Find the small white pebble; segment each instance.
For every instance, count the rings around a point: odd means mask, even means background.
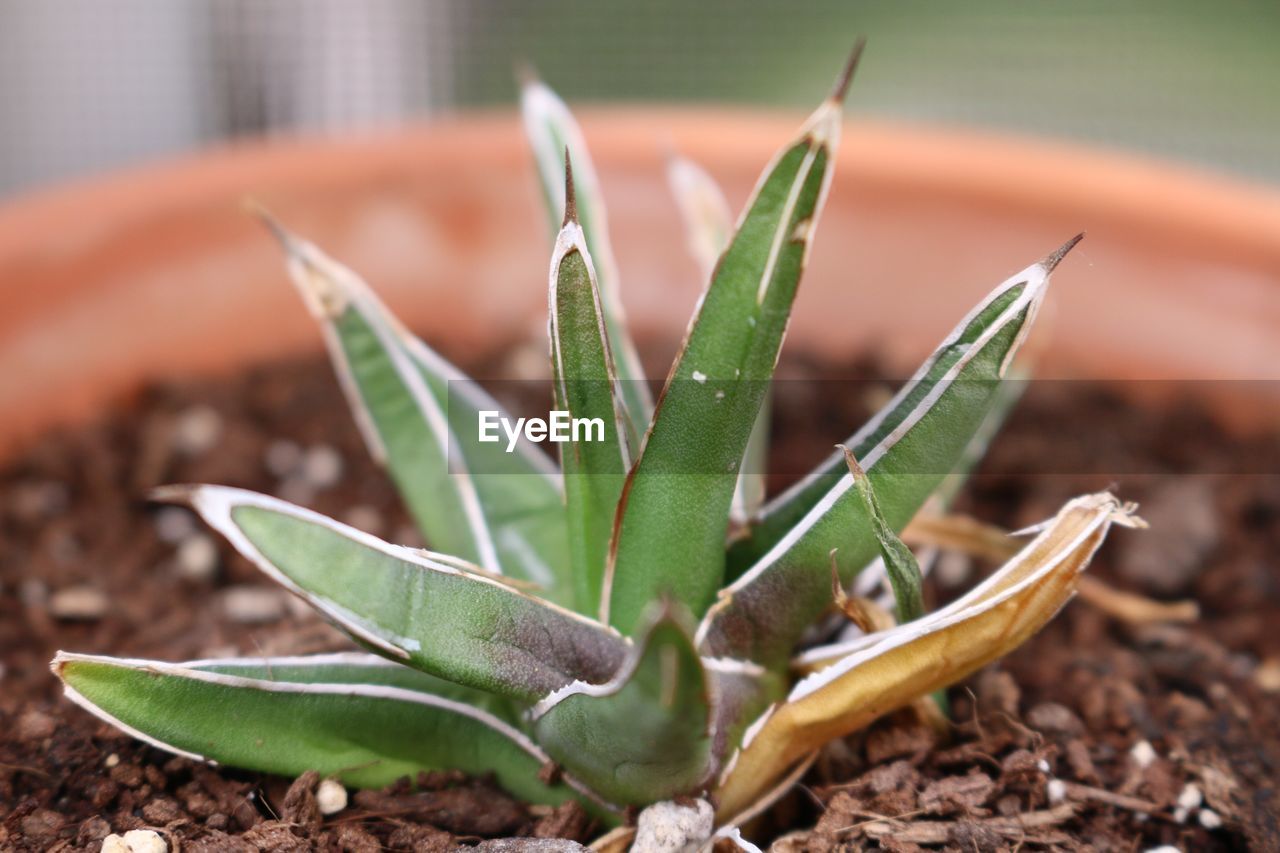
[[[1214,830],[1222,827],[1222,818],[1214,811],[1207,808],[1199,809],[1198,816],[1198,820],[1201,826],[1209,830]]]
[[[114,753],[110,753],[104,760],[104,766],[109,769],[113,768],[119,764],[120,760],[119,756]]]
[[[184,577],[194,580],[206,580],[212,577],[217,568],[218,562],[217,548],[211,537],[203,533],[195,533],[182,541],[177,550],[175,557],[178,572]]]
[[[1040,772],[1045,773],[1049,773],[1051,768],[1047,760],[1042,758],[1037,761],[1037,768]]]
[[[344,467],[342,458],[336,449],[328,445],[317,445],[307,450],[302,466],[303,477],[309,484],[318,489],[327,489],[337,484],[341,479]]]
[[[697,800],[694,806],[686,806],[667,801],[654,804],[642,811],[637,819],[637,831],[631,853],[682,853],[695,850],[710,837],[714,829],[714,810],[705,800]]]
[[[1052,779],[1047,782],[1046,790],[1047,798],[1051,804],[1057,804],[1066,800],[1066,785],[1061,779]]]
[[[1178,806],[1189,811],[1196,809],[1202,804],[1202,794],[1198,786],[1193,783],[1187,783],[1180,793],[1176,801]]]
[[[726,395],[725,391],[721,390],[717,390],[715,394],[715,399],[718,401],[724,399]]]
[[[172,506],[165,506],[157,512],[154,519],[154,524],[157,536],[163,542],[176,545],[196,531],[195,517],[192,512],[182,507]]]
[[[1147,768],[1156,760],[1158,756],[1152,745],[1147,740],[1142,740],[1134,744],[1130,751],[1130,757],[1139,768]]]
[[[1179,824],[1183,824],[1186,822],[1188,815],[1187,809],[1179,806],[1174,809],[1172,813],[1172,818],[1175,823]]]
[[[189,407],[178,415],[174,428],[172,439],[174,447],[182,453],[193,456],[202,454],[212,449],[217,443],[222,431],[222,418],[213,408],[203,405]]]
[[[124,841],[131,853],[167,853],[168,848],[167,843],[161,835],[153,830],[145,829],[127,831],[124,835]]]
[[[707,375],[699,371],[695,370],[692,374],[692,379],[696,382],[700,384],[704,384],[707,380]]]
[[[264,464],[268,472],[274,476],[282,479],[295,472],[301,464],[303,455],[301,447],[293,441],[281,439],[271,442],[264,453]]]
[[[59,590],[52,595],[49,602],[50,613],[57,618],[66,620],[93,621],[102,617],[107,612],[108,602],[106,595],[99,590],[86,585],[80,585]]]
[[[281,598],[275,589],[252,585],[242,585],[229,588],[223,592],[222,604],[227,617],[233,621],[243,624],[261,624],[276,621],[283,615],[284,607]]]
[[[1182,853],[1181,849],[1172,845],[1161,845],[1161,846],[1149,848],[1143,852],[1145,853]]]
[[[101,849],[102,853],[167,853],[168,847],[164,839],[155,831],[142,829],[128,831],[122,836],[114,833],[107,836],[103,841]]]
[[[346,789],[336,781],[329,778],[321,781],[316,791],[316,803],[321,813],[325,815],[333,815],[345,809],[348,803],[348,795]]]

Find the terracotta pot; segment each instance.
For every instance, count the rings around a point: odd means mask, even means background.
[[[0,454],[49,425],[81,418],[151,378],[238,369],[248,363],[319,348],[319,336],[284,275],[278,250],[239,205],[249,193],[366,276],[409,323],[452,352],[491,348],[542,325],[549,242],[517,121],[510,115],[486,115],[342,141],[303,140],[238,146],[29,196],[0,209],[0,274],[5,296],[0,322]],[[905,366],[919,358],[974,300],[1003,278],[1085,229],[1089,236],[1054,278],[1053,339],[1040,363],[1047,374],[1112,378],[1273,379],[1280,367],[1280,193],[1117,155],[981,135],[849,122],[835,182],[791,328],[789,345],[841,356],[876,344]],[[583,122],[604,177],[630,318],[640,333],[679,334],[700,288],[664,179],[664,150],[671,144],[710,168],[736,204],[743,201],[772,150],[794,131],[800,116],[633,109],[587,112]]]

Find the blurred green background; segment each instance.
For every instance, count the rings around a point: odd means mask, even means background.
[[[869,46],[852,103],[855,112],[915,120],[990,127],[1078,139],[1196,161],[1274,180],[1280,179],[1280,2],[1172,0],[1042,2],[895,0],[802,0],[790,3],[680,2],[597,2],[587,12],[578,2],[511,2],[476,5],[466,24],[471,51],[459,65],[459,97],[465,103],[501,103],[511,99],[509,72],[493,57],[527,55],[569,97],[589,100],[662,99],[808,105],[839,64],[856,32],[868,35]]]
[[[1146,153],[1270,182],[1280,181],[1280,2],[1164,0],[1037,2],[1006,0],[794,0],[790,2],[567,0],[273,0],[43,0],[0,0],[0,194],[246,136],[314,132],[340,133],[453,111],[511,104],[513,64],[526,59],[573,101],[664,101],[806,106],[826,87],[856,34],[867,34],[870,44],[851,103],[855,114],[1049,136]]]

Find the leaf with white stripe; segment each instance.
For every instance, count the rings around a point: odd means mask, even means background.
[[[1027,284],[1025,271],[1007,280],[985,296],[942,341],[905,385],[871,419],[844,442],[858,459],[865,459],[877,445],[889,437],[917,411],[919,405],[971,348],[990,334],[994,324],[1008,322],[1007,309],[1024,295]],[[735,542],[731,548],[728,563],[729,578],[733,580],[772,548],[843,478],[846,470],[843,455],[837,449],[817,468],[796,484],[767,503],[750,525],[749,535]],[[1007,412],[1017,400],[1019,380],[1011,377],[1002,382],[1001,389],[986,407],[992,414],[977,428],[957,463],[957,470],[972,465],[975,455],[980,456]],[[1084,235],[1078,235],[1039,265],[1050,271]],[[1008,365],[1025,340],[1025,333],[1014,339],[1004,363]]]
[[[733,232],[733,222],[728,203],[715,180],[696,163],[678,154],[671,154],[668,165],[668,180],[684,221],[689,249],[702,271],[704,280],[710,281]],[[767,390],[747,445],[731,505],[731,518],[736,525],[744,524],[761,509],[765,495],[765,480],[771,406],[771,395]]]
[[[876,442],[859,455],[889,527],[900,531],[960,460],[996,398],[1007,366],[1027,333],[1042,300],[1051,271],[1074,240],[1057,253],[1008,279],[959,330],[962,340],[946,343],[922,371],[923,375],[900,393],[900,400],[867,427],[865,439],[855,442],[862,448],[875,437]],[[699,639],[705,654],[751,659],[769,666],[782,664],[806,628],[830,602],[829,554],[834,548],[841,583],[845,584],[877,556],[880,549],[868,514],[849,477],[840,475],[754,564],[723,590],[700,626]],[[824,468],[793,492],[786,505],[797,495],[805,495],[800,505],[808,504],[808,491],[830,479]],[[842,452],[836,451],[841,471],[845,468]],[[980,327],[980,333],[970,341],[967,335]]]
[[[579,612],[594,613],[600,610],[607,554],[616,508],[631,461],[624,412],[592,263],[582,231],[575,218],[571,170],[564,225],[558,237],[551,261],[549,292],[549,325],[555,409],[568,412],[572,422],[570,440],[560,445],[575,606]],[[584,423],[582,436],[575,435],[579,423]]]
[[[1004,378],[983,422],[974,434],[953,471],[936,491],[935,498],[938,507],[943,510],[951,506],[972,473],[986,455],[992,443],[1029,386],[1033,373],[1025,358],[1014,363]]]
[[[564,101],[530,71],[523,75],[521,101],[524,128],[533,154],[550,224],[554,232],[565,208],[565,151],[569,152],[575,172],[577,218],[585,234],[587,247],[594,262],[605,322],[615,358],[633,446],[637,446],[639,437],[651,415],[653,403],[636,348],[628,331],[620,291],[620,277],[610,242],[605,206],[598,176],[580,128]]]
[[[730,816],[747,806],[801,757],[828,742],[855,732],[875,719],[933,691],[956,682],[1016,648],[1049,621],[1074,593],[1077,581],[1112,524],[1134,527],[1144,526],[1131,505],[1123,505],[1108,493],[1080,496],[1066,504],[1045,530],[999,571],[958,601],[917,621],[806,654],[803,658],[823,667],[797,684],[784,702],[772,707],[751,729],[718,789],[721,816]]]
[[[356,787],[380,787],[421,771],[458,770],[477,775],[491,772],[502,787],[526,801],[556,805],[576,796],[598,814],[606,810],[562,783],[547,785],[538,776],[549,758],[520,731],[495,715],[471,706],[448,691],[458,689],[406,668],[363,655],[330,655],[311,658],[251,658],[178,664],[59,653],[52,665],[69,698],[95,715],[156,747],[198,760],[291,776],[314,770]]]
[[[215,486],[167,487],[156,498],[186,502],[263,572],[299,596],[372,651],[444,679],[520,701],[531,702],[577,679],[598,684],[611,678],[625,658],[628,643],[615,632],[590,619],[531,596],[490,575],[460,568],[457,561],[393,545],[304,508],[249,491]]]
[[[847,447],[841,447],[857,493],[869,518],[873,535],[876,540],[895,599],[898,624],[905,624],[921,617],[924,611],[921,571],[916,559],[885,518],[877,499],[870,479]]]
[[[502,407],[462,373],[408,332],[355,273],[334,261],[312,244],[290,233],[263,212],[259,213],[287,251],[289,273],[322,329],[330,356],[361,431],[374,458],[386,467],[416,522],[434,549],[457,555],[492,571],[540,584],[552,600],[565,601],[569,597],[568,550],[556,467],[540,450],[524,441],[508,454],[503,443],[479,442],[479,411],[490,410],[503,414]]]
[[[707,674],[683,624],[669,615],[663,615],[644,632],[627,664],[610,683],[599,685],[574,684],[547,696],[532,709],[533,730],[540,745],[563,766],[606,799],[622,805],[643,805],[680,795],[697,793],[711,773],[712,716],[710,687]]]
[[[729,512],[746,447],[774,369],[815,227],[832,177],[832,159],[841,130],[842,101],[857,53],[856,49],[836,90],[803,126],[798,138],[781,150],[763,176],[695,314],[661,396],[638,461],[632,471],[619,510],[610,563],[609,622],[625,632],[633,630],[646,605],[667,592],[697,613],[708,607],[722,583]]]
[[[427,347],[421,340],[406,333],[404,341],[407,351],[445,411],[450,425],[450,436],[466,469],[463,475],[475,493],[480,512],[493,536],[493,545],[503,575],[538,585],[539,595],[567,607],[571,603],[573,581],[559,471],[549,458],[523,436],[517,441],[512,452],[507,452],[508,442],[505,436],[496,442],[480,441],[480,412],[492,412],[499,418],[508,417],[503,407],[478,384]]]

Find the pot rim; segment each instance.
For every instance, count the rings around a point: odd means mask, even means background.
[[[857,117],[845,119],[837,169],[840,175],[1032,210],[1108,210],[1111,217],[1177,237],[1222,246],[1250,259],[1280,259],[1280,189],[1199,166],[1083,144],[1010,133]],[[485,110],[335,136],[304,134],[238,141],[32,191],[0,203],[0,265],[55,231],[57,221],[96,206],[108,207],[120,219],[145,214],[163,204],[224,195],[229,179],[249,177],[267,186],[301,181],[313,185],[360,183],[388,171],[388,164],[419,163],[424,149],[465,150],[477,157],[500,151],[515,119],[509,110]],[[609,146],[612,159],[622,164],[651,161],[655,155],[651,134],[634,130],[663,127],[677,146],[714,137],[719,157],[759,159],[762,139],[774,143],[790,137],[801,113],[785,110],[634,106],[588,108],[575,111],[593,148]],[[1253,220],[1259,227],[1243,230],[1232,223]],[[316,172],[315,163],[331,163],[335,168]]]
[[[898,196],[936,200],[975,209],[1007,209],[1024,216],[1082,221],[1123,234],[1155,252],[1171,245],[1255,270],[1280,271],[1280,190],[1195,168],[1081,145],[984,132],[855,118],[845,121],[837,169],[840,181]],[[315,192],[375,184],[465,161],[485,163],[501,174],[531,169],[514,113],[505,110],[453,116],[427,122],[336,137],[298,136],[239,142],[32,192],[0,205],[0,278],[73,258],[88,245],[100,248],[119,232],[135,236],[164,217],[193,210],[231,212],[228,187],[255,186],[268,198],[296,187]],[[649,169],[664,158],[654,127],[679,150],[701,154],[711,172],[750,164],[751,175],[779,142],[790,138],[798,121],[794,111],[638,107],[581,109],[580,120],[598,158],[616,169]],[[0,459],[11,454],[27,437],[49,425],[83,418],[106,401],[136,388],[146,378],[146,364],[115,365],[115,372],[71,401],[48,400],[59,388],[23,388],[32,335],[81,306],[84,289],[68,275],[37,288],[11,284],[0,317],[0,407],[9,423],[0,434]],[[231,361],[240,366],[261,360],[267,347],[242,346]],[[203,367],[166,366],[167,376],[210,372]],[[27,350],[13,345],[25,333]],[[58,348],[53,339],[41,351]]]

